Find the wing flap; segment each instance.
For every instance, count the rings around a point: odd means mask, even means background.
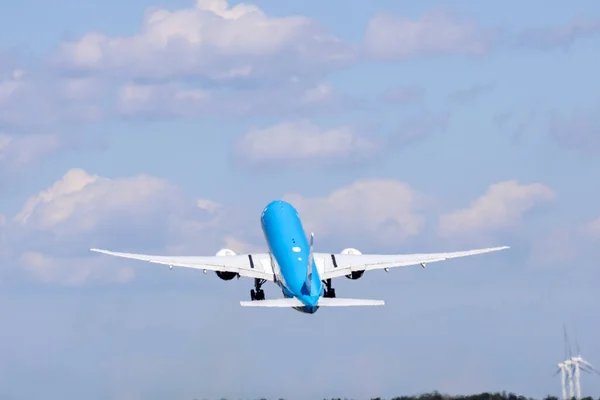
[[[172,266],[215,271],[226,272],[233,272],[245,277],[263,279],[273,281],[274,277],[272,269],[265,268],[265,263],[270,264],[268,254],[260,253],[256,254],[225,256],[164,256],[117,252],[92,248],[91,251],[117,257],[139,260],[147,262]]]
[[[443,261],[455,258],[470,256],[503,250],[510,248],[507,246],[500,246],[502,247],[487,248],[455,252],[437,253],[407,254],[390,255],[350,254],[329,254],[319,253],[318,255],[324,262],[323,271],[321,274],[322,279],[329,279],[347,275],[355,271],[365,271],[398,267],[420,265],[424,265],[429,263]]]

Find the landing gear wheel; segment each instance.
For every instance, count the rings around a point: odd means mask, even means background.
[[[267,281],[263,279],[255,279],[255,288],[250,291],[251,300],[253,301],[258,300],[264,300],[265,298],[265,294],[263,290],[261,289],[262,285]]]
[[[331,279],[327,279],[329,280],[323,281],[324,282],[326,286],[324,292],[324,297],[329,298],[334,298],[336,297],[336,293],[334,288],[332,288],[331,283]]]

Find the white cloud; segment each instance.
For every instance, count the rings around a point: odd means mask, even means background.
[[[19,69],[15,69],[10,76],[0,77],[0,124],[10,127],[16,126],[20,128],[37,128],[43,130],[51,126],[67,121],[84,121],[97,120],[103,115],[102,110],[101,98],[109,92],[106,82],[103,82],[96,78],[85,78],[59,77],[51,74],[44,70],[37,70],[32,73]]]
[[[222,116],[227,118],[260,114],[283,116],[292,113],[296,114],[333,111],[347,105],[346,99],[336,93],[332,85],[327,82],[313,82],[293,77],[276,87],[263,87],[239,88],[234,91],[218,88],[205,89],[188,83],[135,83],[131,82],[121,85],[116,94],[116,109],[118,113],[129,116],[164,116],[191,117],[201,115]]]
[[[215,79],[228,79],[233,77],[262,75],[270,71],[281,70],[284,61],[289,68],[295,68],[343,62],[354,55],[341,41],[324,30],[313,20],[304,16],[269,17],[255,5],[239,4],[230,8],[226,0],[197,0],[194,8],[171,11],[158,8],[147,10],[139,32],[129,37],[112,37],[96,32],[88,33],[75,42],[63,43],[57,56],[59,63],[68,68],[91,70],[104,70],[121,69],[139,77],[168,77],[184,75],[205,75]]]
[[[532,244],[530,257],[532,264],[541,266],[562,265],[576,258],[578,251],[578,243],[581,238],[576,230],[562,227],[558,229],[551,229],[548,233],[537,236],[532,240]]]
[[[555,198],[555,193],[547,187],[539,183],[529,184],[520,184],[516,181],[505,181],[490,186],[485,194],[472,202],[470,207],[439,216],[438,233],[443,236],[450,236],[462,234],[468,234],[514,226],[519,223],[523,215],[539,203],[551,201]]]
[[[327,112],[341,105],[341,99],[330,84],[322,79],[329,66],[344,63],[355,56],[354,50],[324,30],[316,21],[303,16],[273,17],[267,15],[254,5],[240,4],[230,7],[226,1],[196,1],[193,7],[176,10],[156,9],[147,10],[139,31],[132,36],[114,37],[96,32],[86,34],[72,42],[64,42],[51,58],[70,71],[42,68],[27,70],[16,68],[0,76],[0,125],[14,131],[36,128],[39,133],[50,127],[56,130],[74,122],[89,122],[120,115],[132,116],[185,117],[204,115],[233,117],[259,113],[279,116],[283,113]]]
[[[96,247],[146,252],[151,251],[166,254],[213,254],[226,244],[243,247],[234,251],[241,251],[247,244],[232,234],[235,219],[230,217],[234,211],[210,200],[189,198],[167,181],[146,175],[111,179],[91,174],[81,169],[75,168],[70,170],[57,182],[28,199],[22,208],[0,231],[12,232],[4,241],[4,257],[9,259],[8,264],[20,265],[23,269],[37,278],[49,283],[80,284],[92,279],[108,282],[124,282],[132,279],[134,270],[112,267],[124,264],[118,259],[99,258],[96,254],[89,252],[89,248]]]
[[[22,87],[24,85],[23,78],[25,74],[23,70],[16,69],[12,71],[10,76],[0,80],[0,107],[5,104],[11,101],[12,96],[14,96]]]
[[[117,100],[117,108],[122,114],[131,115],[142,114],[188,116],[196,115],[206,111],[206,107],[210,105],[211,97],[210,93],[202,89],[186,88],[181,85],[173,84],[141,84],[129,83],[123,85],[119,90]]]
[[[586,230],[592,238],[599,239],[600,239],[600,218],[597,218],[591,222],[586,226]]]
[[[410,144],[429,137],[437,133],[445,130],[450,119],[450,114],[446,112],[437,114],[427,113],[416,116],[409,119],[400,124],[395,130],[388,143],[392,149],[399,147],[410,145]]]
[[[597,108],[593,106],[592,110],[583,111],[583,110],[578,111],[568,116],[556,113],[552,113],[548,122],[548,131],[549,137],[562,147],[576,151],[585,156],[597,156],[600,152],[600,118],[598,115]]]
[[[20,166],[29,164],[48,154],[53,152],[60,147],[60,142],[57,135],[47,134],[41,134],[16,136],[0,133],[0,167],[11,169],[16,166]]]
[[[169,191],[170,187],[166,182],[149,176],[141,176],[116,180],[112,180],[91,175],[80,169],[71,169],[57,182],[47,189],[28,199],[20,213],[13,219],[17,224],[37,229],[51,230],[55,233],[74,233],[80,231],[88,231],[97,227],[108,215],[123,212],[133,215],[143,213],[149,208],[157,205],[156,196]]]
[[[522,45],[537,48],[541,50],[550,50],[560,48],[567,51],[575,42],[583,38],[591,37],[600,33],[600,19],[596,18],[590,18],[584,15],[578,15],[568,23],[560,25],[531,29],[522,32],[519,38]]]
[[[45,283],[52,283],[66,285],[80,285],[85,283],[92,279],[100,279],[106,282],[123,283],[129,281],[135,277],[135,270],[130,267],[116,269],[110,268],[103,268],[103,264],[107,264],[106,260],[99,259],[97,258],[93,259],[89,257],[55,257],[39,252],[25,252],[19,257],[18,264],[34,277]]]
[[[600,237],[600,217],[593,220],[551,228],[541,234],[536,236],[532,244],[532,250],[530,258],[534,264],[542,266],[555,266],[564,267],[570,264],[583,262],[587,267],[586,256],[596,251]]]
[[[406,86],[390,87],[383,92],[380,98],[384,101],[390,103],[398,103],[405,104],[414,103],[418,102],[422,100],[425,94],[425,89],[422,87],[414,85],[408,85]]]
[[[348,186],[336,189],[326,196],[320,197],[305,197],[299,194],[288,194],[283,197],[297,208],[302,218],[305,229],[314,231],[315,235],[326,236],[335,236],[345,240],[361,238],[361,242],[365,243],[365,237],[376,236],[374,241],[385,246],[395,245],[406,239],[417,236],[425,227],[425,217],[422,213],[431,204],[431,199],[414,189],[410,185],[396,180],[375,179],[357,181]]]
[[[317,159],[334,162],[343,159],[363,159],[372,157],[379,148],[377,143],[360,135],[350,127],[344,127],[328,129],[322,129],[306,121],[297,121],[295,122],[285,122],[262,129],[257,128],[249,130],[236,144],[236,152],[238,156],[252,163],[290,162],[303,161],[310,159]]]
[[[460,20],[445,11],[436,10],[425,14],[416,20],[385,13],[377,14],[369,20],[365,40],[365,47],[368,54],[373,57],[383,59],[401,59],[419,55],[438,54],[482,54],[488,50],[490,34],[473,23]]]

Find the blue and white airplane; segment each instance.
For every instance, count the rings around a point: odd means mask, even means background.
[[[281,200],[276,200],[268,204],[262,213],[261,222],[263,233],[269,249],[268,253],[237,254],[229,249],[222,249],[214,256],[164,256],[124,253],[98,249],[89,250],[114,256],[134,259],[166,265],[199,269],[215,271],[219,278],[226,281],[243,276],[254,279],[254,289],[250,291],[251,301],[241,301],[241,305],[247,307],[288,307],[304,313],[313,314],[321,307],[360,306],[385,305],[383,300],[336,298],[335,290],[332,286],[332,279],[343,276],[353,280],[361,278],[365,271],[405,266],[420,265],[424,268],[429,263],[501,250],[509,248],[508,246],[444,253],[386,255],[364,254],[353,248],[344,249],[340,254],[313,252],[313,234],[311,233],[309,242],[297,211],[291,204]],[[283,294],[284,298],[266,300],[262,285],[268,281],[273,282],[279,286]]]

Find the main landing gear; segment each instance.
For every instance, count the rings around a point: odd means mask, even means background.
[[[336,289],[332,288],[332,284],[331,279],[328,279],[322,282],[325,284],[325,288],[323,297],[328,298],[335,298],[336,296],[335,290]]]
[[[261,287],[266,281],[265,279],[261,279],[255,278],[254,281],[255,288],[250,291],[251,299],[252,301],[259,300],[264,300],[265,296],[264,292]]]

